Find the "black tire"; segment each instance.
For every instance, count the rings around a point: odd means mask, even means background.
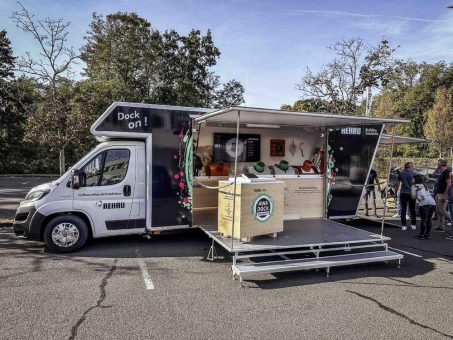
[[[61,215],[54,218],[46,225],[44,232],[44,240],[48,248],[56,252],[61,253],[66,253],[73,252],[77,251],[84,246],[88,238],[89,233],[87,224],[83,219],[77,216],[67,214],[69,215]],[[77,229],[78,237],[76,241],[72,244],[64,246],[55,242],[53,236],[54,230],[56,234],[59,231],[55,229],[63,223],[71,224],[73,226]],[[75,229],[71,227],[73,231]]]

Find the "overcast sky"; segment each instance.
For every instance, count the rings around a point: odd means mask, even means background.
[[[388,39],[393,46],[400,45],[397,56],[420,61],[425,60],[431,62],[441,60],[453,62],[453,9],[446,9],[447,5],[453,4],[453,0],[382,0],[378,1],[372,0],[313,1],[291,0],[260,1],[256,0],[207,1],[185,0],[178,1],[166,0],[159,1],[151,0],[23,0],[23,4],[38,17],[64,18],[71,22],[70,41],[75,48],[80,48],[84,42],[83,37],[88,28],[92,12],[107,14],[118,11],[136,12],[151,22],[154,28],[161,30],[173,28],[184,34],[194,28],[204,31],[211,29],[215,43],[220,49],[222,54],[215,69],[224,81],[234,78],[242,82],[246,89],[246,106],[278,108],[285,103],[292,103],[302,95],[294,88],[308,66],[316,71],[333,57],[327,47],[339,39],[360,36],[369,44],[375,45],[383,38]],[[0,29],[6,29],[16,54],[20,54],[26,51],[36,51],[32,38],[18,30],[8,17],[19,7],[14,0],[0,0]]]

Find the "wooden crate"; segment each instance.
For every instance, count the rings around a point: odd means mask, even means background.
[[[198,182],[211,187],[217,187],[219,184],[219,180],[226,179],[225,177],[218,178],[214,177],[208,178],[197,178],[197,181],[193,181],[192,206],[194,210],[201,209],[217,209],[218,205],[218,190],[209,189],[202,186]]]
[[[283,207],[284,183],[280,181],[272,182],[237,183],[236,191],[235,218],[234,233],[233,237],[245,241],[250,241],[251,237],[262,235],[269,235],[276,236],[276,233],[283,231]],[[232,236],[233,206],[233,189],[234,185],[232,182],[229,186],[219,189],[218,198],[219,205],[218,214],[218,231],[228,236]],[[229,183],[228,181],[219,181],[221,187]]]
[[[285,182],[284,199],[284,218],[287,219],[316,218],[324,217],[324,178],[320,177],[316,178],[307,178],[302,176],[297,178],[286,178],[281,180]]]

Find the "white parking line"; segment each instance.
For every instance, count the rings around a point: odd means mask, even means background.
[[[38,178],[34,178],[26,182],[23,182],[22,185],[25,185],[30,183],[36,180],[40,179],[40,177],[36,177]]]
[[[423,256],[413,253],[401,250],[396,248],[390,247],[387,248],[394,250],[398,252],[404,253],[415,257],[422,258]]]
[[[136,247],[135,252],[136,252],[138,265],[145,285],[145,289],[148,290],[152,290],[155,288],[148,271],[142,257],[140,250]]]

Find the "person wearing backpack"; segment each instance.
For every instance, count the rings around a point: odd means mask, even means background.
[[[413,177],[413,184],[411,188],[411,196],[419,202],[419,213],[421,221],[420,232],[416,237],[423,240],[428,239],[432,239],[430,235],[432,224],[432,218],[434,213],[436,209],[436,203],[423,181],[422,175],[418,174]]]

